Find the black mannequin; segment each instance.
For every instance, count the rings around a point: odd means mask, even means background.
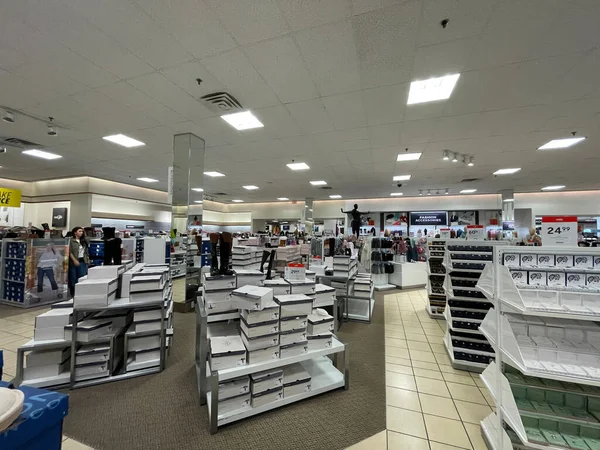
[[[354,203],[354,209],[351,211],[344,211],[341,208],[341,212],[345,214],[351,214],[352,216],[351,226],[352,230],[352,234],[355,234],[358,239],[360,233],[361,219],[361,215],[366,215],[371,212],[362,212],[358,211],[358,205]]]

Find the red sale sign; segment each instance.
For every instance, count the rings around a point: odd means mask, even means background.
[[[542,245],[546,246],[550,246],[554,245],[559,246],[577,246],[577,216],[544,216],[542,219],[542,227],[541,231]]]

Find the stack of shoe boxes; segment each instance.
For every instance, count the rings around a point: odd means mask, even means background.
[[[305,278],[302,280],[295,281],[289,280],[285,280],[291,285],[290,294],[300,294],[305,295],[309,297],[314,301],[316,298],[316,285],[315,281],[307,278]]]
[[[336,293],[336,288],[322,284],[315,284],[315,300],[313,304],[313,308],[322,307],[329,307],[333,306],[334,302],[334,297]]]
[[[318,308],[313,310],[307,319],[308,321],[307,332],[308,350],[310,351],[331,348],[332,344],[334,327],[334,318],[323,309]]]
[[[283,399],[284,395],[283,388],[283,371],[280,367],[272,370],[250,374],[251,384],[250,382],[251,389],[252,407],[255,408],[263,406]]]
[[[243,270],[259,270],[262,256],[262,250],[256,247],[244,246],[234,246],[232,250],[232,267],[234,271]]]
[[[72,323],[72,316],[73,308],[56,308],[39,315],[35,318],[34,333],[34,341],[61,340],[65,338],[65,333],[64,328]]]
[[[358,271],[357,259],[353,259],[349,256],[333,256],[333,268],[334,272],[333,277],[352,278]]]
[[[311,391],[311,376],[300,363],[297,363],[283,367],[283,390],[284,398],[287,398],[307,392]]]
[[[263,286],[265,279],[266,275],[258,270],[243,270],[239,269],[235,271],[237,287],[242,287],[247,285],[258,286]]]
[[[23,381],[58,376],[70,370],[70,358],[71,350],[69,346],[64,348],[42,351],[33,351],[28,353],[26,357],[26,366],[23,371]]]
[[[220,275],[212,276],[205,273],[203,276],[203,289],[202,287],[204,305],[208,315],[228,312],[233,310],[237,310],[237,306],[233,302],[232,294],[236,287],[237,281],[235,275]]]
[[[25,296],[25,274],[26,276],[25,263],[27,244],[24,242],[9,242],[6,246],[5,265],[3,293],[4,291],[4,299],[16,302],[23,303]]]
[[[219,383],[218,392],[219,403],[218,408],[219,414],[224,414],[228,412],[249,408],[251,404],[250,377],[248,376],[245,376]]]
[[[313,299],[307,295],[301,294],[292,294],[288,295],[279,295],[274,298],[275,302],[280,306],[280,326],[281,330],[280,335],[280,358],[296,356],[308,352],[308,343],[306,338],[307,324],[307,317],[312,311]]]
[[[283,295],[287,295],[291,294],[291,286],[286,280],[279,278],[275,279],[263,281],[263,286],[269,288],[273,290],[273,296]]]
[[[93,306],[108,306],[117,298],[120,277],[125,271],[125,265],[116,265],[114,266],[102,266],[90,268],[86,279],[78,282],[75,286],[74,307]]]

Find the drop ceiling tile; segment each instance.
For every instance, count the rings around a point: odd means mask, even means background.
[[[392,123],[394,124],[389,124],[377,126],[372,126],[368,127],[369,139],[372,148],[376,148],[400,145],[401,141],[400,128],[400,124]]]
[[[401,137],[401,145],[408,146],[428,142],[432,136],[439,119],[424,119],[422,120],[406,121],[399,124],[399,128]]]
[[[400,122],[403,118],[406,105],[406,98],[405,85],[401,84],[370,89],[365,89],[363,92],[364,103],[369,126]]]
[[[333,130],[333,126],[321,98],[299,102],[290,103],[285,106],[304,132],[312,134],[315,133],[321,133]]]
[[[352,0],[352,9],[353,15],[358,15],[366,13],[374,10],[401,3],[406,0]]]
[[[14,73],[26,79],[26,82],[42,86],[46,89],[55,91],[61,94],[66,94],[66,95],[84,91],[88,89],[86,86],[70,78],[64,74],[48,68],[41,70],[39,64],[33,62],[24,64],[13,70]]]
[[[194,97],[199,98],[210,93],[218,92],[224,90],[224,86],[212,76],[208,70],[198,61],[193,61],[166,68],[160,71],[168,80],[175,84]],[[197,79],[202,80],[199,85]]]
[[[351,15],[351,7],[347,0],[276,0],[287,22],[294,31],[317,26],[341,20]]]
[[[585,96],[594,96],[597,89],[597,78],[593,76],[600,68],[600,50],[592,50],[592,51],[581,53],[575,64],[570,70],[554,81],[553,81],[542,99],[544,103],[566,100],[580,99]]]
[[[15,74],[8,72],[0,73],[0,84],[2,88],[0,91],[0,104],[9,106],[16,109],[24,108],[30,105],[51,100],[60,96],[58,93],[43,88],[43,86],[27,83],[25,79]]]
[[[469,37],[431,45],[419,47],[416,53],[411,75],[411,80],[421,80],[450,74],[463,72],[467,61],[478,41],[478,37]]]
[[[296,136],[304,134],[303,130],[287,109],[283,106],[275,106],[271,107],[263,108],[254,111],[259,120],[265,125],[263,129],[269,132],[272,137],[285,137]]]
[[[362,93],[358,91],[326,97],[323,98],[324,105],[333,123],[336,130],[342,130],[353,129],[359,127],[365,127],[367,124],[366,116],[364,111]]]
[[[355,141],[364,140],[368,139],[368,127],[359,127],[361,128],[348,129],[340,131],[337,131],[337,135],[342,143],[347,142]]]
[[[390,171],[394,169],[398,153],[401,151],[398,147],[386,147],[384,148],[377,148],[371,150],[372,156],[372,160],[377,163],[384,163],[389,164],[389,169]]]

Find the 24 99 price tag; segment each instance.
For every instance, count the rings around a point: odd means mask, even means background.
[[[577,216],[547,216],[542,218],[542,227],[541,231],[542,245],[547,246],[552,245],[577,247]]]

